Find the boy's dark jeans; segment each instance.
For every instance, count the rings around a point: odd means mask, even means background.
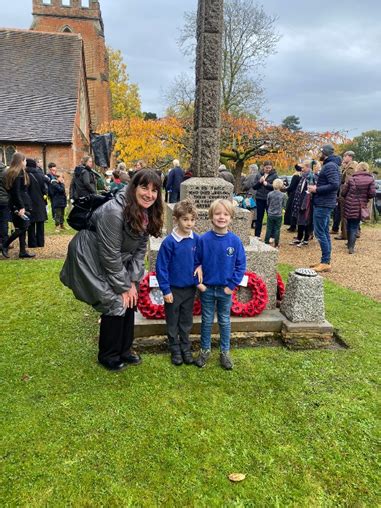
[[[59,207],[54,209],[55,211],[55,215],[54,217],[56,226],[62,225],[64,224],[64,220],[65,208],[63,207]]]
[[[265,243],[269,243],[270,238],[274,238],[274,245],[277,246],[279,245],[280,233],[282,221],[282,216],[268,216],[267,221],[267,226],[265,239]]]
[[[193,323],[193,307],[196,290],[195,286],[185,288],[181,288],[171,287],[171,291],[174,299],[173,304],[165,303],[165,310],[167,326],[167,331],[170,349],[172,353],[190,352],[191,346],[189,336]]]

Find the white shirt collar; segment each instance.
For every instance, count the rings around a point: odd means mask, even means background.
[[[173,229],[171,234],[176,241],[179,242],[180,242],[185,239],[189,238],[193,239],[194,237],[193,231],[192,230],[188,237],[184,237],[177,234],[176,229]]]

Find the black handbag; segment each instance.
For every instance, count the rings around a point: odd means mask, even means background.
[[[85,229],[94,230],[90,223],[91,217],[94,211],[114,197],[111,193],[96,195],[98,194],[93,194],[79,198],[74,201],[73,206],[67,218],[68,225],[77,231]]]

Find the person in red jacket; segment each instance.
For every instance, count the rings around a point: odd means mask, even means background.
[[[342,195],[345,199],[344,206],[344,216],[347,221],[348,247],[349,254],[353,254],[356,241],[356,236],[361,220],[361,208],[367,208],[369,200],[375,196],[376,192],[375,182],[373,177],[369,172],[369,164],[362,162],[357,165],[354,175],[347,180],[342,189]]]

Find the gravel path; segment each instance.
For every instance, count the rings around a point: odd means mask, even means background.
[[[323,274],[324,277],[352,290],[359,292],[381,302],[381,228],[369,226],[363,228],[361,237],[356,244],[356,251],[355,255],[349,255],[344,241],[337,241],[332,238],[333,248],[332,264],[333,268],[332,272]],[[296,267],[306,267],[320,260],[320,251],[317,241],[313,240],[307,247],[299,248],[289,245],[294,235],[286,231],[286,227],[283,227],[281,237],[279,253],[279,262],[289,264]],[[61,259],[65,257],[68,243],[72,239],[70,235],[57,234],[46,237],[46,247],[33,249],[38,259]],[[17,258],[18,252],[18,244],[10,252],[11,258]],[[3,257],[1,262],[7,262]]]
[[[362,228],[361,238],[356,241],[355,254],[349,255],[344,241],[333,240],[334,235],[331,235],[333,249],[332,260],[332,272],[321,274],[326,278],[335,282],[343,286],[361,293],[381,302],[381,227],[366,226]],[[290,264],[296,267],[307,267],[312,264],[319,262],[321,253],[318,242],[314,239],[308,246],[300,248],[288,244],[293,238],[294,234],[287,232],[285,226],[282,230],[279,253],[279,262]]]

